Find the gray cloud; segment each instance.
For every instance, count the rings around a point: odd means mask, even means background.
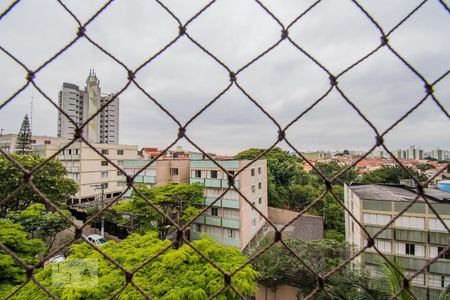
[[[184,37],[139,72],[136,81],[175,116],[183,124],[217,95],[229,84],[228,71]],[[238,83],[284,127],[329,88],[328,75],[285,39],[279,46],[238,75]],[[380,33],[351,1],[321,1],[289,30],[290,37],[332,72],[338,74],[380,44]],[[227,0],[214,3],[205,13],[189,24],[187,30],[190,35],[234,71],[242,67],[277,41],[281,34],[279,25],[254,1]],[[340,88],[381,132],[385,130],[419,101],[425,94],[423,83],[385,47],[338,79]],[[164,9],[154,1],[114,1],[87,29],[87,35],[132,69],[153,55],[178,35],[178,25]],[[250,147],[267,147],[277,139],[277,127],[240,91],[234,87],[188,126],[187,135],[206,150],[229,154]],[[33,70],[76,36],[77,24],[55,1],[23,1],[0,21],[0,45],[15,55]],[[367,150],[374,144],[374,132],[337,92],[333,92],[287,131],[287,137],[300,150],[349,148]],[[450,23],[447,13],[437,1],[428,2],[390,37],[390,44],[431,82],[446,72],[450,65],[450,46],[445,38],[450,35]],[[56,102],[58,90],[64,81],[83,86],[90,69],[95,68],[104,92],[117,92],[128,82],[126,70],[82,38],[63,54],[36,75],[35,83]],[[120,97],[121,109],[121,143],[165,147],[177,137],[177,125],[132,84]],[[415,145],[426,148],[450,147],[448,118],[428,99],[421,107],[386,136],[386,143],[393,148]],[[35,134],[56,135],[56,109],[33,88],[29,87],[0,111],[0,127],[7,132],[17,132],[24,114],[29,112],[31,93],[35,96],[33,128]],[[359,1],[387,32],[414,8],[420,1]],[[0,101],[7,99],[25,82],[26,71],[1,52],[2,78],[0,85]],[[314,1],[272,1],[263,2],[283,24],[289,24]],[[171,1],[164,2],[184,23],[208,2],[206,1]],[[64,1],[83,23],[102,5],[102,1]],[[448,75],[435,88],[435,94],[446,109],[450,109],[450,79]],[[192,149],[187,140],[178,143]]]

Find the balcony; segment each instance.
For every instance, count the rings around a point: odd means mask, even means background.
[[[193,168],[205,168],[218,169],[217,165],[213,162],[208,160],[203,160],[195,161],[197,160],[192,160],[190,164],[192,169]],[[217,161],[217,163],[223,167],[225,169],[239,169],[239,161],[235,160],[231,160],[227,161]]]
[[[238,220],[222,219],[222,227],[230,228],[235,229],[240,229],[240,221]]]
[[[59,160],[80,160],[80,155],[78,154],[64,154],[66,155],[61,154],[58,156]]]
[[[210,216],[205,216],[205,224],[207,225],[218,226],[218,227],[222,226],[222,219],[218,217]]]
[[[224,236],[223,241],[223,243],[222,244],[227,246],[231,246],[240,248],[240,240],[235,238],[225,238]]]
[[[218,179],[206,178],[208,179],[202,178],[190,178],[190,184],[199,183],[205,186],[205,187],[222,188],[227,188],[228,186],[228,180],[224,179]],[[238,189],[240,187],[239,182],[239,180],[235,180],[235,185]]]

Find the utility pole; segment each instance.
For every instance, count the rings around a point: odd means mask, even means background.
[[[104,190],[106,189],[106,185],[105,183],[101,183],[96,185],[91,185],[91,187],[95,187],[96,190],[99,189],[101,190],[101,196],[100,205],[100,209],[103,209],[105,204],[105,195]],[[102,213],[101,220],[101,236],[104,237],[104,217]]]

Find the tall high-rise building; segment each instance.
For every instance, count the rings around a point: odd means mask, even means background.
[[[93,115],[107,102],[115,95],[113,94],[101,94],[100,82],[97,78],[95,73],[92,69],[86,81],[86,86],[83,91],[75,84],[64,82],[59,93],[59,107],[79,126]],[[83,130],[83,137],[92,143],[111,144],[119,144],[119,99],[115,98],[112,102],[97,115],[93,118]],[[75,127],[65,115],[59,112],[58,119],[58,136],[72,141],[75,131]]]
[[[442,149],[436,148],[438,149],[433,149],[431,152],[431,157],[438,160],[443,160],[444,158],[444,151]]]

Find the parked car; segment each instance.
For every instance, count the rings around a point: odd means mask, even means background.
[[[48,265],[48,264],[61,262],[65,260],[65,257],[62,255],[58,255],[54,256],[50,258],[46,261],[44,263],[44,267]]]
[[[96,234],[91,234],[93,235],[89,235],[87,238],[88,241],[93,243],[97,245],[102,245],[108,242],[107,241],[103,236]]]

